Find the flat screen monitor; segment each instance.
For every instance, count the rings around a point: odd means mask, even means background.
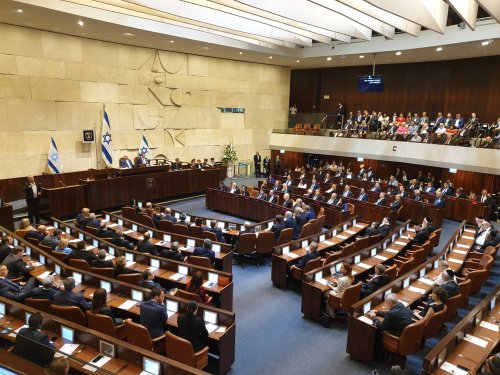
[[[137,232],[138,228],[136,224],[132,224],[132,228],[131,229],[136,232]]]
[[[180,218],[180,213],[179,212],[175,212],[174,215],[175,218],[178,219]]]
[[[190,247],[195,247],[196,245],[196,241],[193,239],[188,239],[187,242],[187,246]]]
[[[342,263],[337,263],[335,266],[335,268],[336,272],[340,272],[340,268],[341,270]]]
[[[308,246],[308,240],[303,240],[301,244],[302,249],[303,248],[307,248]]]
[[[356,264],[360,262],[361,261],[361,257],[360,255],[356,255],[354,258],[354,263]]]
[[[346,224],[343,225],[342,230],[345,231],[347,230],[348,226],[347,222]]]
[[[74,330],[65,326],[61,325],[61,337],[66,340],[72,342],[74,341]]]
[[[40,254],[39,257],[39,261],[41,264],[45,264],[45,256]]]
[[[357,80],[359,81],[357,83],[358,87],[358,92],[384,92],[384,85],[383,76],[379,75],[368,75],[366,76],[358,76]]]
[[[72,275],[75,281],[75,284],[80,284],[82,281],[82,274],[77,272],[73,272],[73,275]]]
[[[319,236],[319,242],[321,242],[325,241],[326,237],[323,233],[322,235]]]
[[[112,221],[111,220],[111,218],[109,214],[106,214],[105,216],[105,220],[108,222]]]
[[[115,348],[113,344],[100,340],[100,346],[99,344],[100,349],[100,353],[112,358],[116,357],[115,356]]]
[[[187,266],[179,265],[178,268],[178,273],[183,275],[187,275],[188,273],[188,268]]]
[[[221,245],[219,244],[212,244],[212,250],[217,253],[220,253],[221,249]]]
[[[409,286],[410,282],[410,278],[409,277],[407,278],[403,281],[403,288],[407,288]]]
[[[18,246],[19,242],[18,239],[14,238],[13,242],[14,246]]]
[[[150,238],[153,238],[154,236],[154,234],[152,230],[148,230],[148,232],[150,236]]]
[[[100,287],[106,290],[107,293],[110,293],[111,291],[111,283],[107,281],[101,280],[100,283]]]
[[[25,249],[25,254],[30,255],[31,255],[31,248],[27,246]]]
[[[99,241],[97,239],[93,239],[93,246],[95,247],[99,247]]]
[[[138,208],[142,208],[141,209],[143,208],[143,203],[142,202],[138,202],[137,204]]]
[[[159,269],[160,267],[160,260],[158,259],[151,259],[150,262],[150,266],[154,268]]]
[[[204,313],[204,321],[208,323],[217,324],[217,313],[215,312],[205,310]]]
[[[371,257],[372,255],[372,257],[376,255],[377,251],[377,248],[373,248],[372,250],[371,248],[370,255]]]
[[[127,262],[133,262],[134,260],[134,254],[132,253],[127,253],[129,252],[125,253],[125,258]]]
[[[61,275],[61,266],[57,264],[55,264],[54,269],[55,274],[60,275]]]
[[[133,290],[132,288],[131,294],[131,298],[134,300],[138,301],[142,301],[143,299],[143,292],[138,290]]]
[[[167,234],[164,234],[163,237],[163,241],[167,242],[171,242],[171,235]]]
[[[25,315],[25,324],[29,325],[27,324],[29,324],[29,318],[30,318],[32,314],[28,312],[26,312]]]
[[[171,300],[167,300],[166,307],[166,308],[168,311],[177,312],[178,310],[178,302],[176,301]]]
[[[115,249],[111,246],[108,247],[108,252],[109,254],[114,256],[115,254]]]
[[[363,307],[363,314],[365,314],[370,311],[371,306],[371,302],[368,302],[364,304]]]
[[[67,234],[71,234],[71,228],[70,227],[66,227],[65,230],[65,231]]]
[[[79,240],[82,240],[83,242],[84,238],[84,234],[83,233],[79,233],[78,236]]]
[[[59,223],[55,221],[54,222],[53,224],[55,228],[59,228]]]
[[[208,272],[208,278],[209,282],[217,283],[218,281],[218,274],[213,272]]]
[[[224,228],[225,230],[225,223],[223,222],[218,222],[217,225],[217,227],[223,230]]]
[[[191,222],[191,217],[188,215],[186,215],[186,222]]]
[[[319,272],[316,272],[314,276],[314,280],[317,281],[321,280],[323,277],[323,272],[321,271],[317,271]]]
[[[122,219],[118,219],[118,224],[119,226],[123,226],[123,220]]]
[[[356,225],[357,221],[357,219],[353,219],[352,224],[353,226]]]
[[[143,369],[147,374],[156,375],[160,375],[160,362],[144,357],[143,360]]]
[[[0,303],[0,315],[5,315],[5,305],[4,303]]]
[[[282,249],[282,254],[285,255],[289,253],[289,246],[284,246]]]
[[[421,269],[420,269],[419,273],[419,277],[421,278],[425,276],[426,272],[426,268],[425,267]]]

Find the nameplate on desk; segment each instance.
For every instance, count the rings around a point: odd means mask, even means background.
[[[356,232],[355,231],[347,230],[345,232],[350,234],[353,235],[351,234],[356,234]]]
[[[465,251],[454,249],[453,252],[458,254],[465,255],[468,253]]]
[[[114,224],[108,224],[108,228],[113,228],[118,226],[118,224],[116,223],[112,223]]]
[[[71,243],[76,243],[80,241],[79,239],[73,239],[67,242]]]
[[[134,265],[136,263],[133,261],[127,261],[126,266],[128,268]]]
[[[426,278],[419,278],[418,281],[423,283],[427,285],[433,286],[434,284],[435,283],[431,280]]]
[[[185,276],[179,273],[175,273],[175,274],[169,277],[169,279],[176,280],[174,281],[179,281],[183,279],[184,277]]]
[[[388,259],[388,258],[381,255],[375,255],[374,258],[384,261]]]
[[[45,279],[51,272],[52,271],[46,271],[44,272],[37,277],[37,278],[41,279]]]
[[[488,341],[484,340],[472,335],[467,334],[464,338],[464,340],[469,342],[473,344],[481,347],[486,348],[488,344]]]
[[[349,237],[342,235],[338,234],[340,235],[335,236],[338,238],[342,239],[346,239]]]
[[[362,267],[360,268],[369,269],[372,267],[370,265],[363,263],[359,263],[355,265]]]
[[[459,368],[455,365],[445,361],[441,366],[440,369],[454,375],[468,375],[469,373],[470,372]]]
[[[474,240],[474,237],[466,236],[465,235],[461,237],[463,238],[463,239]]]
[[[463,262],[463,260],[461,260],[453,258],[448,258],[447,261],[450,262],[458,264],[462,264]]]
[[[485,321],[481,321],[480,326],[489,330],[491,330],[495,332],[499,332],[499,326],[495,324],[490,323]]]
[[[127,300],[118,307],[121,309],[128,310],[134,306],[136,305],[137,301],[131,300]]]
[[[407,289],[412,292],[421,294],[425,294],[426,290],[419,288],[411,286]]]
[[[124,231],[123,234],[127,234],[134,233],[134,231],[130,229],[131,230]]]
[[[456,246],[458,247],[465,248],[469,249],[470,246],[463,244],[457,244]]]
[[[394,243],[401,246],[405,246],[406,244],[406,243],[399,241],[395,241]]]
[[[359,224],[354,224],[355,227],[359,228],[363,228],[366,226]]]
[[[390,252],[395,254],[399,253],[399,250],[396,250],[391,248],[387,248],[385,251]]]
[[[322,242],[324,244],[329,246],[333,246],[334,244],[333,242],[326,240]]]
[[[358,316],[358,320],[365,322],[366,324],[373,325],[373,321],[367,317],[363,315],[359,317]]]
[[[464,229],[464,232],[473,233],[475,233],[475,231],[470,229]]]
[[[408,239],[408,236],[405,235],[401,235],[400,238],[404,239]]]
[[[296,258],[300,255],[298,255],[294,253],[289,253],[285,255],[291,258]]]
[[[321,284],[326,286],[327,284],[327,280],[323,278],[317,280],[315,281]]]
[[[226,326],[219,326],[216,330],[215,332],[218,333],[224,333],[226,330]]]
[[[410,232],[415,232],[415,229],[411,228],[408,228],[407,231]]]

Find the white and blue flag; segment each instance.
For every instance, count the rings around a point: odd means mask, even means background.
[[[101,132],[102,156],[107,167],[112,167],[113,159],[112,133],[109,119],[105,109],[103,111],[102,130]]]
[[[144,152],[146,160],[147,159],[151,159],[150,154],[150,150],[147,139],[146,138],[143,134],[140,146],[138,150],[138,155],[141,156]]]
[[[56,144],[53,138],[51,136],[51,140],[49,148],[48,157],[48,166],[50,173],[62,173],[63,171],[63,165],[61,160],[59,154]]]

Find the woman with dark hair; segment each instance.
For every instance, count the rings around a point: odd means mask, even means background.
[[[187,284],[186,289],[186,291],[193,293],[199,296],[202,302],[202,303],[207,304],[211,303],[212,299],[212,297],[208,296],[205,292],[205,291],[203,287],[203,278],[202,273],[199,271],[192,276],[191,281]]]
[[[244,196],[250,196],[250,194],[248,190],[247,186],[243,185],[242,188],[241,195]]]
[[[187,305],[187,313],[179,315],[177,323],[178,323],[178,329],[180,337],[191,342],[194,352],[197,352],[205,347],[208,340],[208,333],[203,318],[196,316],[199,307],[195,301],[190,301]]]
[[[113,321],[115,325],[119,325],[123,324],[123,319],[115,317],[113,313],[111,308],[107,304],[107,291],[103,288],[99,288],[94,292],[91,307],[91,312],[95,314],[99,314],[109,316]]]
[[[423,319],[427,320],[435,314],[443,310],[444,307],[448,298],[448,293],[443,287],[437,287],[433,289],[431,294],[432,302],[426,305],[422,311],[415,310],[413,313],[415,317],[419,319]]]

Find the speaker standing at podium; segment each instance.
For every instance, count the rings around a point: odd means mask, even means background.
[[[257,151],[253,158],[254,160],[255,172],[255,176],[256,178],[260,178],[261,176],[261,163],[262,159],[258,151]]]
[[[28,211],[28,216],[31,223],[40,223],[39,210],[39,203],[40,197],[42,192],[40,183],[36,183],[33,176],[27,176],[28,184],[23,188],[23,192],[24,192],[26,196],[26,200]]]

